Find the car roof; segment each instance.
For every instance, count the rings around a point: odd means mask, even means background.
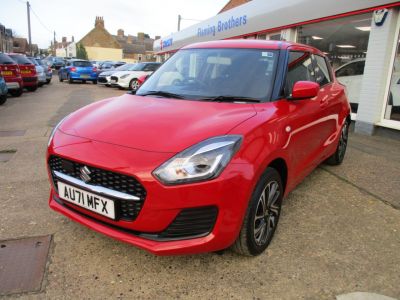
[[[184,47],[182,49],[208,48],[230,48],[253,49],[267,49],[274,50],[287,49],[289,48],[295,50],[307,50],[320,55],[325,56],[321,51],[311,46],[297,43],[293,42],[282,41],[262,40],[236,39],[232,39],[228,40],[223,40],[203,42],[191,44]]]

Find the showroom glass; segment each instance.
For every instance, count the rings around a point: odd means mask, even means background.
[[[311,81],[315,82],[315,76],[314,67],[312,61],[312,57],[309,52],[295,51],[289,51],[289,57],[288,68],[285,85],[285,95],[291,96],[294,84],[298,81]]]
[[[391,79],[388,96],[387,103],[385,111],[385,119],[393,120],[396,121],[400,121],[400,34],[399,36],[398,43],[394,61]]]
[[[364,66],[360,62],[348,68],[358,68],[354,70],[356,74],[351,74],[352,70],[339,71],[348,63],[355,62],[359,60],[365,61],[369,38],[372,14],[370,13],[352,16],[301,26],[298,29],[298,42],[313,46],[325,53],[335,70],[338,81],[346,86],[346,92],[354,114],[357,112],[362,78],[364,70]]]
[[[261,49],[232,49],[219,48],[215,49],[191,49],[181,50],[164,63],[142,86],[138,91],[136,95],[142,95],[154,91],[161,91],[176,94],[188,99],[197,100],[222,96],[244,97],[253,98],[261,101],[265,101],[269,100],[272,89],[279,52],[275,50]]]

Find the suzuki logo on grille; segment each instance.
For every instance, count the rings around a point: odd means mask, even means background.
[[[90,169],[86,166],[80,168],[80,178],[86,183],[90,181],[91,179],[90,175],[91,173]]]

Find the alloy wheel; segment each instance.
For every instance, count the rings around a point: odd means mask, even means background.
[[[280,193],[281,193],[278,182],[274,181],[270,181],[266,186],[263,191],[258,201],[254,222],[254,239],[257,245],[260,246],[264,245],[271,237],[277,225],[278,220],[280,212]]]
[[[131,88],[134,92],[135,91],[139,88],[139,84],[138,80],[132,80],[131,84]]]
[[[345,123],[341,131],[341,134],[338,147],[338,152],[339,160],[343,160],[346,151],[348,139],[348,125],[349,124]]]

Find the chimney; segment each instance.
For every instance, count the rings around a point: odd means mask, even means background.
[[[118,29],[117,34],[118,37],[124,37],[124,30],[122,29]]]
[[[66,37],[62,37],[62,43],[66,43],[67,42],[67,38]]]
[[[104,23],[103,17],[97,16],[96,15],[95,23],[95,27],[98,28],[98,27],[101,28],[105,28]]]
[[[137,36],[139,41],[142,41],[140,42],[144,41],[145,35],[143,32],[138,32]]]
[[[157,40],[161,39],[161,36],[155,36],[155,40]]]
[[[71,41],[74,42],[74,36],[72,36]]]
[[[128,43],[132,44],[133,40],[133,36],[129,35],[128,35],[127,39],[127,43]]]

